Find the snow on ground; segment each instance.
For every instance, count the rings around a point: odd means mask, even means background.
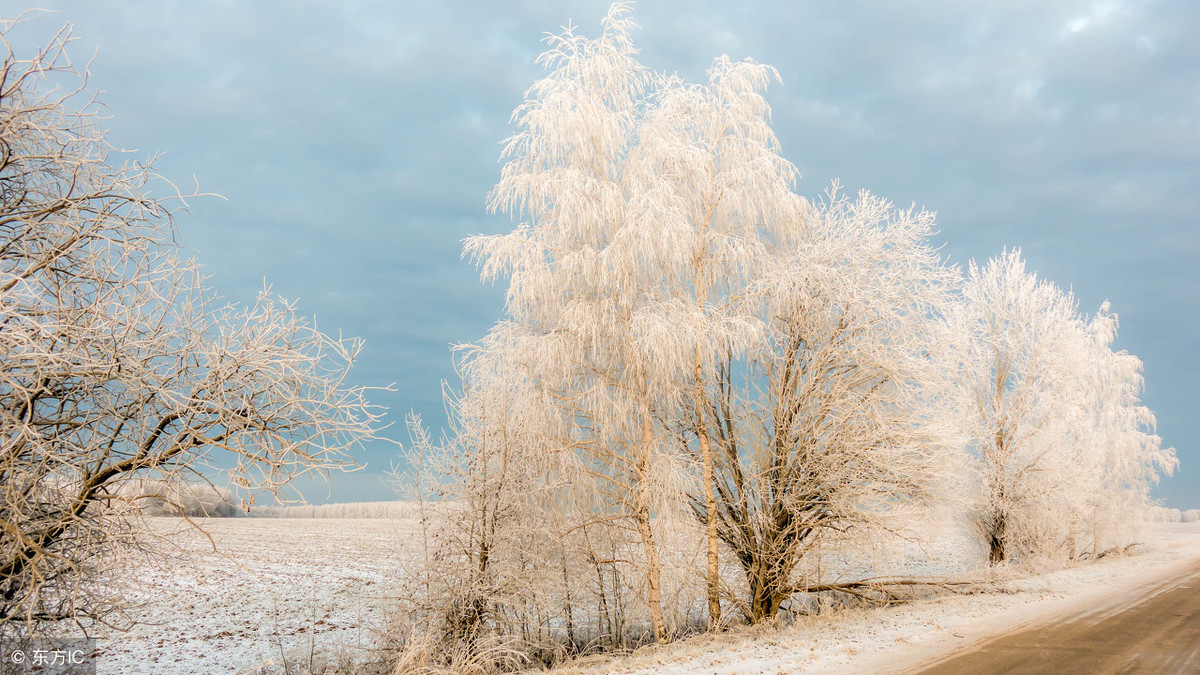
[[[235,518],[202,521],[218,548],[217,553],[204,536],[186,529],[176,540],[189,556],[170,566],[142,566],[130,581],[132,599],[143,603],[135,616],[146,623],[102,641],[98,673],[150,673],[173,675],[246,672],[270,659],[305,663],[310,653],[369,646],[386,619],[388,600],[400,582],[406,564],[420,550],[417,519],[263,519]],[[1049,616],[1102,608],[1107,597],[1165,577],[1200,558],[1200,522],[1154,524],[1152,540],[1143,552],[1024,578],[1011,573],[999,580],[1015,592],[938,598],[889,609],[849,610],[802,618],[782,629],[743,629],[645,648],[627,657],[583,660],[564,670],[578,672],[661,673],[899,672],[979,640]],[[978,573],[983,553],[963,531],[949,528],[921,544],[914,542],[881,553],[875,569],[884,574],[968,575]],[[823,562],[826,571],[840,567],[848,578],[861,571],[830,553]],[[181,527],[175,519],[154,519],[155,526],[165,531]]]
[[[1025,578],[1010,573],[998,581],[1012,592],[980,595],[942,597],[892,608],[842,611],[830,615],[806,617],[783,629],[744,629],[717,636],[706,635],[668,645],[646,647],[624,658],[583,660],[562,672],[718,674],[723,673],[900,673],[978,641],[1060,615],[1075,615],[1088,611],[1099,611],[1134,589],[1177,574],[1200,559],[1200,523],[1159,523],[1152,525],[1152,538],[1141,551]]]
[[[187,555],[171,565],[143,565],[130,581],[129,598],[141,604],[132,615],[144,624],[99,642],[98,673],[152,673],[166,675],[238,673],[270,659],[307,663],[310,647],[314,653],[371,644],[373,630],[383,625],[388,594],[395,588],[405,555],[414,551],[417,521],[409,519],[196,519],[217,545],[216,554],[207,538],[173,518],[152,519],[153,526],[163,532],[183,529],[173,537]]]

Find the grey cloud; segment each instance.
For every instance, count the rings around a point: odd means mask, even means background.
[[[961,2],[730,3],[706,0],[692,3],[645,2],[635,9],[642,58],[649,66],[698,80],[719,53],[772,64],[784,79],[769,90],[782,147],[803,173],[801,193],[818,196],[831,179],[938,211],[946,253],[958,262],[987,258],[1006,246],[1023,246],[1032,268],[1075,291],[1087,312],[1109,297],[1122,317],[1122,344],[1146,361],[1147,402],[1159,412],[1160,433],[1180,450],[1184,469],[1160,488],[1173,506],[1200,506],[1200,455],[1194,443],[1200,428],[1190,408],[1200,396],[1200,229],[1200,42],[1200,6],[1188,0]],[[226,298],[249,299],[265,277],[328,328],[367,339],[359,381],[398,384],[398,392],[380,399],[399,420],[411,407],[436,427],[441,422],[440,379],[453,377],[448,345],[480,337],[502,309],[503,288],[480,286],[475,271],[458,257],[463,236],[511,228],[508,219],[484,214],[484,198],[500,172],[497,160],[511,111],[542,70],[533,64],[542,36],[573,19],[583,33],[595,34],[609,2],[253,2],[206,3],[55,0],[62,12],[25,30],[44,33],[61,20],[76,23],[81,57],[100,47],[92,83],[108,92],[115,143],[168,153],[160,165],[167,176],[229,197],[196,201],[179,226]],[[371,472],[388,465],[394,453],[382,445],[365,453]]]

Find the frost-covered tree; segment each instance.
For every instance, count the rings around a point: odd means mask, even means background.
[[[701,467],[707,534],[707,584],[710,621],[719,622],[720,610],[712,446],[703,419],[703,392],[718,353],[745,351],[759,324],[731,315],[729,297],[740,293],[763,257],[762,231],[771,223],[797,223],[805,203],[791,191],[796,169],[780,157],[761,90],[774,73],[768,66],[717,58],[704,86],[652,75],[634,60],[625,5],[618,2],[610,12],[602,38],[587,41],[567,33],[541,59],[555,71],[531,90],[528,102],[514,115],[521,130],[508,144],[510,161],[491,201],[494,210],[522,212],[531,220],[509,236],[469,240],[468,251],[484,263],[484,277],[510,272],[509,314],[555,347],[569,370],[555,375],[566,391],[590,390],[589,400],[572,393],[571,416],[594,420],[577,429],[595,440],[588,445],[605,472],[625,465],[617,482],[633,492],[616,498],[630,506],[646,544],[651,615],[657,615],[657,587],[647,491],[650,467],[662,457],[663,419],[688,430]],[[600,441],[596,433],[617,435]]]
[[[710,626],[718,626],[721,618],[718,521],[713,446],[706,417],[706,389],[721,355],[740,355],[760,339],[764,328],[758,317],[743,315],[738,299],[766,265],[768,247],[803,226],[808,204],[791,190],[798,172],[779,155],[778,143],[769,124],[770,110],[761,93],[775,73],[770,67],[748,61],[734,62],[724,55],[713,62],[706,84],[690,84],[675,76],[662,82],[640,128],[629,162],[654,213],[654,224],[674,248],[663,257],[655,303],[643,316],[648,328],[644,333],[674,387],[683,392],[677,423],[694,439],[686,447],[699,458],[703,509],[697,512],[706,528],[706,584]]]
[[[747,595],[739,604],[751,623],[773,618],[785,600],[798,593],[828,589],[827,579],[796,575],[808,555],[823,543],[847,534],[879,534],[911,523],[944,485],[949,445],[936,417],[930,414],[940,377],[928,354],[934,332],[933,317],[956,282],[956,270],[944,266],[928,241],[934,216],[924,211],[895,211],[886,200],[864,193],[852,200],[838,194],[835,187],[794,237],[777,236],[745,302],[766,325],[764,339],[745,361],[726,354],[708,394],[707,423],[717,446],[717,528],[743,569]]]
[[[660,641],[668,631],[662,600],[660,529],[680,492],[687,491],[705,531],[705,580],[709,623],[717,626],[721,616],[720,541],[740,557],[760,515],[732,510],[728,500],[757,499],[740,490],[762,490],[763,510],[796,508],[798,473],[785,485],[740,486],[730,495],[727,486],[748,460],[737,449],[757,432],[717,404],[730,388],[733,369],[756,389],[774,375],[783,379],[738,401],[739,408],[767,415],[773,394],[779,406],[811,406],[779,424],[823,429],[835,421],[821,406],[835,404],[851,415],[876,415],[841,445],[820,439],[829,464],[850,460],[848,452],[871,453],[862,463],[898,461],[887,489],[882,471],[856,483],[870,485],[855,493],[841,485],[837,495],[861,509],[853,518],[848,505],[786,551],[752,553],[789,560],[767,581],[769,601],[751,614],[764,619],[787,595],[796,558],[827,530],[877,521],[869,509],[921,499],[923,486],[906,487],[910,470],[933,475],[919,457],[936,453],[924,430],[905,429],[920,413],[902,409],[922,383],[917,333],[888,333],[920,329],[950,277],[924,243],[932,217],[923,213],[888,214],[883,201],[866,196],[853,204],[835,195],[820,214],[792,191],[796,169],[780,156],[762,92],[775,71],[753,62],[714,61],[705,85],[652,74],[635,61],[625,3],[612,7],[601,37],[590,41],[568,32],[550,39],[551,49],[539,59],[552,71],[530,89],[514,116],[518,131],[508,142],[502,178],[491,195],[490,208],[522,219],[513,233],[468,239],[465,252],[480,266],[485,281],[507,276],[508,358],[530,364],[529,380],[546,391],[561,420],[557,445],[571,452],[601,497],[594,521],[632,524],[641,541],[650,625]],[[788,427],[771,444],[779,461],[797,461],[796,430]],[[816,351],[831,360],[809,368]],[[865,498],[889,489],[889,500]],[[754,465],[755,480],[772,481]],[[680,460],[694,460],[697,477]]]
[[[148,479],[174,484],[212,478],[208,468],[226,473],[242,488],[275,491],[299,473],[341,467],[353,461],[347,452],[374,434],[379,415],[364,399],[365,389],[345,383],[359,344],[329,338],[296,315],[293,307],[264,291],[253,305],[218,305],[193,262],[175,255],[171,216],[180,203],[177,191],[155,197],[151,187],[163,186],[150,166],[120,162],[94,121],[98,105],[80,82],[65,52],[70,32],[65,28],[46,47],[28,57],[15,56],[6,38],[18,21],[1,20],[3,64],[0,68],[0,635],[33,632],[62,619],[103,619],[119,603],[106,584],[116,570],[114,554],[144,542],[139,513],[123,483]]]
[[[1106,301],[1089,323],[1088,332],[1091,339],[1082,356],[1089,363],[1080,387],[1085,414],[1081,421],[1078,450],[1080,456],[1073,472],[1075,476],[1088,476],[1088,483],[1078,492],[1081,512],[1068,539],[1071,543],[1066,553],[1073,557],[1090,551],[1092,557],[1126,546],[1141,534],[1145,511],[1149,503],[1149,489],[1158,479],[1160,473],[1170,474],[1178,464],[1174,449],[1162,447],[1161,440],[1155,433],[1155,415],[1139,401],[1143,383],[1141,360],[1134,355],[1113,349],[1119,322]]]
[[[1142,516],[1149,486],[1161,471],[1172,471],[1176,462],[1172,449],[1163,449],[1153,431],[1154,415],[1140,403],[1141,363],[1135,356],[1111,350],[1118,323],[1106,304],[1090,322],[1078,314],[1073,296],[1027,272],[1019,251],[1013,249],[981,266],[970,265],[961,303],[946,315],[956,362],[957,418],[975,461],[976,522],[988,546],[990,562],[1000,562],[1016,555],[1075,556],[1089,550],[1095,555],[1103,545],[1102,529],[1111,540]]]
[[[535,381],[553,393],[555,407],[572,426],[561,442],[572,450],[608,496],[608,517],[628,519],[642,541],[647,608],[655,639],[665,640],[668,632],[663,613],[659,534],[654,530],[655,505],[672,494],[673,472],[662,470],[667,460],[661,414],[675,406],[676,392],[669,385],[672,364],[656,359],[664,270],[678,264],[678,241],[668,226],[659,219],[661,191],[645,184],[646,176],[632,160],[646,101],[645,96],[657,79],[635,59],[628,5],[616,3],[604,21],[602,36],[591,40],[568,31],[548,39],[551,48],[537,59],[551,71],[526,93],[526,102],[513,113],[517,131],[505,146],[506,165],[490,199],[490,209],[525,219],[517,229],[507,235],[471,237],[465,251],[480,264],[484,280],[509,276],[506,308],[522,348],[539,355]]]
[[[990,562],[999,562],[1011,557],[1015,551],[1033,551],[1046,537],[1043,530],[1064,508],[1050,503],[1063,496],[1069,476],[1069,448],[1072,430],[1078,428],[1078,407],[1072,396],[1077,390],[1081,353],[1087,341],[1086,328],[1077,315],[1074,299],[1051,283],[1026,272],[1019,250],[1011,250],[979,267],[972,261],[963,290],[963,301],[946,314],[956,361],[958,422],[965,438],[970,439],[977,495],[973,513],[975,523],[988,546]]]
[[[423,657],[462,669],[467,661],[501,667],[519,665],[539,641],[526,633],[539,622],[526,616],[532,603],[540,609],[538,591],[546,587],[547,565],[528,564],[554,547],[545,516],[554,510],[542,508],[556,482],[546,442],[549,405],[523,375],[526,368],[502,342],[503,328],[498,328],[483,342],[491,348],[465,346],[458,349],[462,391],[445,393],[450,427],[449,434],[436,443],[415,415],[409,418],[410,442],[404,449],[406,471],[397,478],[399,487],[414,492],[425,531],[425,554],[416,568],[403,574],[415,591],[407,595],[406,620],[416,629],[400,638],[407,658]]]

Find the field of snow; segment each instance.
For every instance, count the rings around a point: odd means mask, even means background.
[[[164,567],[143,567],[131,581],[132,598],[143,603],[136,616],[146,623],[102,642],[98,673],[154,672],[166,675],[249,671],[269,660],[307,663],[310,654],[367,647],[384,623],[389,596],[394,594],[405,565],[420,549],[416,519],[236,519],[203,521],[219,552],[200,534],[188,530],[178,539],[191,560]],[[976,640],[1005,632],[1046,614],[1076,611],[1103,602],[1103,597],[1162,577],[1200,557],[1200,523],[1155,523],[1152,541],[1139,553],[1024,578],[1011,573],[996,579],[1011,592],[937,598],[890,609],[850,610],[800,619],[783,629],[741,629],[717,636],[707,635],[664,646],[652,646],[618,659],[584,660],[564,670],[571,672],[672,673],[897,672]],[[982,552],[962,532],[949,527],[926,541],[879,552],[884,572],[929,575],[979,573]],[[179,520],[155,519],[155,526],[165,531],[181,526]],[[831,555],[826,564],[845,568]]]
[[[382,626],[387,605],[405,560],[416,548],[418,520],[410,519],[197,519],[216,544],[216,553],[207,538],[174,519],[164,518],[150,520],[161,531],[182,530],[176,539],[186,556],[168,566],[144,566],[131,581],[129,593],[141,605],[132,616],[146,623],[100,642],[99,674],[151,672],[162,675],[242,672],[268,660],[308,663],[309,654],[371,645],[374,631]]]

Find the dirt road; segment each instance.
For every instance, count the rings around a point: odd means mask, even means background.
[[[1077,673],[1200,673],[1200,564],[1181,575],[1097,607],[1083,614],[995,638],[914,671],[934,675],[1025,673],[1051,673],[1058,675]]]

